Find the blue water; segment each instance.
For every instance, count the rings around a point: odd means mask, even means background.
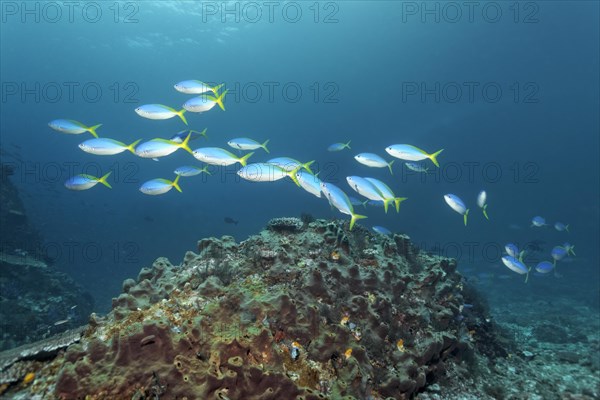
[[[540,253],[530,253],[530,263],[548,259],[551,248],[567,241],[576,245],[576,257],[559,265],[561,277],[531,277],[527,290],[542,289],[539,296],[562,296],[564,287],[577,288],[577,295],[595,302],[599,277],[599,54],[598,3],[589,2],[476,3],[472,16],[462,3],[352,2],[278,4],[270,17],[264,3],[229,3],[230,14],[220,2],[139,2],[75,4],[72,16],[66,3],[2,2],[0,69],[2,73],[1,147],[13,155],[2,158],[17,168],[12,180],[20,189],[30,217],[47,242],[40,252],[55,259],[55,268],[69,273],[95,297],[99,311],[108,311],[111,297],[119,294],[121,282],[163,255],[178,264],[187,250],[194,250],[200,237],[230,235],[240,241],[263,228],[270,218],[308,213],[320,218],[346,218],[325,202],[295,187],[289,180],[262,184],[240,181],[232,167],[181,180],[182,194],[175,191],[151,198],[137,190],[144,181],[158,177],[173,179],[176,166],[199,163],[182,150],[157,162],[132,155],[96,156],[82,152],[76,145],[92,136],[59,134],[47,126],[55,118],[75,119],[89,125],[103,123],[98,134],[129,143],[140,138],[168,137],[186,127],[178,118],[160,121],[141,118],[133,110],[141,104],[160,103],[178,108],[190,96],[174,91],[173,84],[189,78],[227,85],[226,112],[217,108],[200,115],[186,114],[192,129],[208,128],[209,140],[197,139],[190,147],[225,146],[230,138],[245,136],[270,143],[271,156],[290,156],[303,161],[315,160],[321,178],[351,192],[344,179],[348,175],[372,176],[385,181],[398,195],[408,197],[398,214],[374,208],[356,210],[370,217],[358,223],[367,226],[380,225],[409,235],[420,246],[459,258],[461,268],[514,277],[496,284],[523,287],[522,279],[500,263],[500,251],[507,242],[543,241]],[[438,170],[428,160],[429,175],[410,173],[396,159],[393,178],[387,169],[367,168],[352,159],[359,152],[374,152],[390,160],[383,148],[394,143],[410,143],[431,152],[443,149]],[[112,169],[112,191],[100,185],[84,192],[70,192],[62,184],[75,173],[99,175]],[[460,196],[470,209],[468,226],[442,199],[447,192]],[[569,224],[571,233],[555,231],[552,227],[530,229],[530,219],[536,215]],[[474,200],[481,189],[487,190],[490,221],[484,219]],[[331,143],[351,141],[351,149],[336,153],[325,151]],[[266,161],[269,156],[259,149],[250,161]],[[240,221],[237,225],[224,223],[225,216]],[[10,227],[2,227],[2,235],[10,234]]]

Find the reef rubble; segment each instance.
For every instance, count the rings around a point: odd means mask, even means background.
[[[82,336],[51,361],[29,367],[36,379],[27,386],[19,383],[3,387],[7,394],[27,393],[27,398],[88,399],[305,399],[444,399],[443,390],[460,388],[463,398],[494,398],[490,395],[467,397],[478,392],[463,385],[469,379],[474,380],[483,363],[503,363],[513,352],[511,341],[504,341],[476,293],[465,285],[454,260],[428,254],[414,247],[407,235],[386,236],[372,233],[359,225],[349,232],[347,222],[326,220],[304,221],[294,218],[272,220],[264,231],[239,243],[229,237],[200,239],[196,251],[188,251],[179,266],[159,257],[150,268],[142,268],[137,278],[124,281],[121,295],[113,299],[112,311],[103,318],[93,314]]]

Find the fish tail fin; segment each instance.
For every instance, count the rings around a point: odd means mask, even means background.
[[[356,221],[359,219],[364,219],[369,217],[366,216],[352,213],[351,215],[351,219],[350,223],[349,230],[352,230]]]
[[[313,160],[306,163],[302,164],[302,168],[306,169],[309,173],[314,174],[310,168],[310,164],[311,165],[316,161],[314,160]]]
[[[229,90],[225,90],[225,91],[216,97],[215,96],[214,100],[219,106],[223,111],[225,111],[225,107],[223,101],[228,91]]]
[[[387,165],[391,175],[393,175],[392,165],[395,161],[396,160],[391,160],[393,161],[390,161]]]
[[[569,226],[568,223],[565,227],[565,230],[569,233],[570,233],[569,230]]]
[[[178,174],[172,183],[172,185],[177,191],[182,192],[181,187],[180,189],[179,183],[178,183],[181,176],[179,175]]]
[[[183,115],[185,114],[187,110],[185,109],[181,109],[181,110],[176,112],[179,117],[185,124],[185,125],[189,125],[188,124],[186,117]]]
[[[365,208],[366,208],[369,202],[369,199],[366,199],[366,200],[362,202],[362,206]]]
[[[262,143],[261,147],[267,152],[265,153],[270,153],[270,152],[267,147],[268,142],[269,144],[270,139],[268,139],[263,143]]]
[[[350,139],[348,142],[344,144],[345,149],[346,148],[351,149],[350,145],[351,141]]]
[[[207,128],[205,128],[200,132],[199,133],[200,135],[206,137],[204,138],[208,139],[207,130]]]
[[[401,202],[402,202],[408,199],[405,197],[398,197],[394,198],[394,201],[397,213],[399,213],[399,209]]]
[[[574,245],[570,247],[568,253],[570,253],[574,256],[576,256],[575,251],[574,253],[574,248],[575,246]]]
[[[464,225],[467,226],[467,218],[469,211],[469,209],[466,209],[465,214],[463,216],[464,221]]]
[[[213,93],[217,96],[218,96],[218,90],[225,84],[220,84],[210,88]]]
[[[301,187],[301,185],[299,181],[296,176],[297,172],[304,167],[300,166],[298,166],[298,167],[287,173],[287,174],[298,187]]]
[[[430,160],[439,168],[439,164],[437,160],[437,156],[445,150],[443,149],[440,150],[430,155],[429,156]]]
[[[485,204],[482,209],[483,214],[486,219],[489,220],[489,217],[487,213],[487,204]]]
[[[239,161],[242,166],[246,166],[247,162],[247,161],[254,153],[255,152],[251,152],[245,155],[240,158],[239,157]]]
[[[97,129],[102,126],[102,124],[99,124],[92,126],[87,129],[87,131],[91,133],[94,137],[98,138],[98,134],[96,132]]]
[[[212,174],[209,170],[208,172],[208,165],[205,165],[200,171],[205,173],[209,175],[213,175]]]
[[[526,276],[525,281],[525,285],[528,281],[529,276],[531,269],[531,268],[529,268],[527,273]]]
[[[100,178],[98,180],[99,183],[101,183],[107,187],[111,189],[112,189],[112,186],[107,182],[107,178],[111,175],[112,171],[110,171],[104,175]]]
[[[384,210],[386,214],[388,211],[388,207],[390,202],[394,201],[394,199],[393,198],[389,198],[384,200]]]
[[[127,146],[127,151],[128,149],[131,153],[135,154],[135,148],[137,145],[142,139],[139,139]]]
[[[525,253],[525,250],[523,250],[519,253],[518,258],[518,260],[521,262],[523,262],[523,258]]]
[[[178,144],[178,146],[188,152],[193,155],[193,152],[189,146],[189,142],[192,134],[192,132],[190,131],[182,143]]]

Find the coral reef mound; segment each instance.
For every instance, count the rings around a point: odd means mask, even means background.
[[[123,293],[113,300],[113,310],[104,319],[92,315],[89,327],[81,339],[53,362],[54,377],[39,381],[37,391],[52,390],[51,396],[64,399],[143,399],[152,398],[187,399],[351,399],[410,398],[445,373],[448,364],[463,360],[473,351],[461,313],[463,285],[454,261],[419,252],[405,235],[386,236],[373,234],[359,226],[348,232],[347,222],[319,220],[307,222],[292,218],[271,221],[266,230],[238,244],[231,237],[209,238],[198,241],[198,252],[188,252],[179,266],[172,265],[166,258],[158,258],[150,268],[142,268],[137,280],[129,279],[123,283]]]

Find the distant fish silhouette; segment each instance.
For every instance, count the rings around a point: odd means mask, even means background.
[[[229,217],[225,217],[224,220],[225,223],[237,225],[239,221],[232,219],[234,218]]]

